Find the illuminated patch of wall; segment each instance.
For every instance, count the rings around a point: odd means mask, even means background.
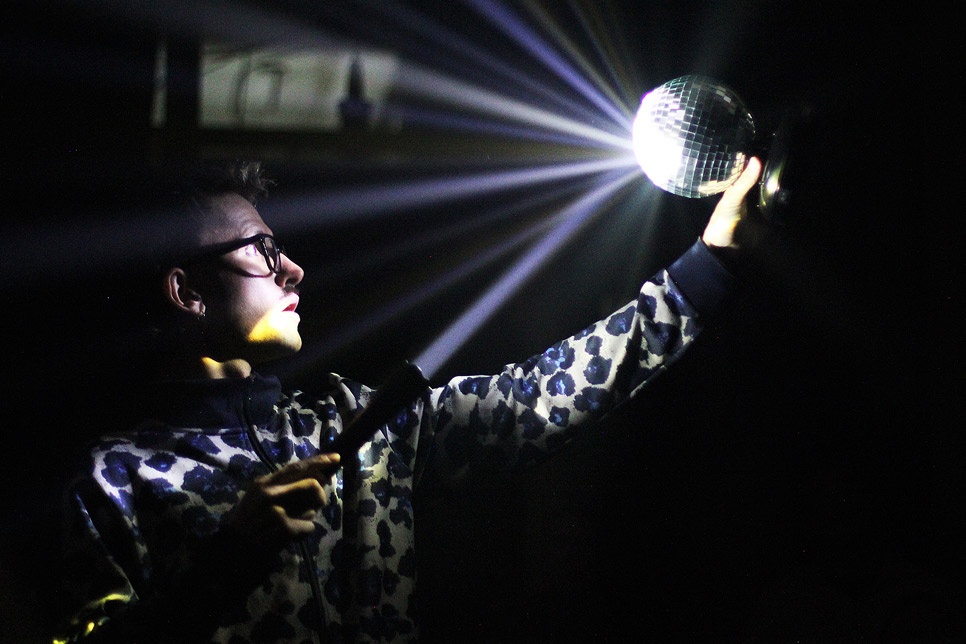
[[[380,107],[390,89],[398,67],[398,60],[391,54],[374,51],[285,51],[274,48],[246,49],[240,50],[227,45],[210,43],[204,46],[201,60],[200,127],[275,130],[335,130],[342,126],[340,106],[348,96],[353,63],[357,62],[358,84],[361,97],[372,106],[371,121],[376,122],[380,117]]]
[[[291,49],[275,46],[255,47],[208,41],[202,46],[199,79],[199,124],[200,128],[281,131],[331,131],[343,128],[348,102],[364,103],[368,124],[381,122],[384,102],[392,87],[400,66],[397,55],[383,51],[341,48],[321,50],[317,48]],[[165,123],[166,66],[167,53],[163,44],[158,47],[155,80],[155,94],[152,124],[157,128]]]

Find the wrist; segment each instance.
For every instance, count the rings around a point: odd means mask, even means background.
[[[736,245],[731,245],[723,246],[709,243],[702,237],[702,243],[706,246],[708,250],[726,269],[735,274],[742,263],[742,250]]]

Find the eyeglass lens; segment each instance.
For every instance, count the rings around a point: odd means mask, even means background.
[[[260,248],[265,259],[269,270],[274,273],[278,272],[280,264],[280,254],[281,250],[272,237],[264,237],[259,240]]]

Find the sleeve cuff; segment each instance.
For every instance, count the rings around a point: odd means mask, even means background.
[[[702,315],[709,315],[718,311],[735,287],[736,279],[702,241],[698,241],[667,269],[669,276],[690,304]]]

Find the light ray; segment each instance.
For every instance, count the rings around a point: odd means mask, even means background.
[[[378,0],[367,4],[370,8],[389,18],[393,24],[403,25],[418,35],[428,38],[440,48],[440,54],[446,54],[486,71],[489,78],[499,78],[503,87],[511,83],[531,97],[534,103],[551,102],[573,117],[590,120],[596,116],[585,105],[578,102],[570,95],[564,94],[549,87],[544,80],[525,73],[462,35],[431,21],[423,15],[389,0]]]
[[[347,38],[322,31],[307,21],[294,19],[283,12],[266,10],[247,3],[239,3],[226,0],[207,0],[200,2],[185,0],[170,0],[166,2],[131,2],[124,0],[94,0],[86,3],[88,10],[109,16],[112,21],[145,26],[166,36],[187,40],[196,39],[222,40],[249,44],[277,45],[281,43],[296,48],[312,47],[321,50],[341,50],[352,45]]]
[[[627,63],[633,59],[628,49],[624,31],[618,29],[608,28],[621,23],[621,17],[617,15],[613,2],[591,2],[578,6],[577,0],[566,0],[573,14],[579,21],[604,68],[614,85],[622,95],[615,103],[627,109],[630,119],[633,120],[633,108],[640,100],[640,83],[632,86],[630,70]],[[609,8],[609,16],[602,15],[603,6]]]
[[[326,281],[335,282],[350,279],[358,274],[421,252],[426,249],[454,243],[461,237],[471,236],[488,227],[520,217],[522,213],[530,213],[547,206],[550,202],[567,197],[573,193],[584,190],[583,185],[568,183],[562,186],[555,185],[538,194],[530,194],[522,198],[513,200],[510,204],[478,214],[469,219],[455,219],[446,226],[433,228],[426,232],[395,240],[390,246],[380,249],[370,249],[363,255],[354,255],[350,260],[324,266]]]
[[[604,141],[592,140],[577,134],[558,131],[549,131],[541,127],[534,127],[532,123],[524,124],[514,124],[434,109],[393,104],[385,107],[383,112],[387,119],[395,119],[413,126],[427,126],[437,130],[469,131],[479,135],[491,135],[502,138],[556,144],[562,146],[613,151],[615,147],[613,140]],[[617,135],[623,140],[624,135]]]
[[[608,100],[610,105],[621,111],[623,118],[620,122],[624,127],[630,127],[634,114],[613,89],[573,41],[564,32],[558,22],[554,20],[550,13],[531,0],[522,4],[541,27],[555,39],[557,46],[578,66],[584,77],[592,81],[599,92]],[[599,52],[598,38],[589,29],[580,9],[571,3],[571,7],[595,48]],[[608,70],[610,65],[605,65]]]
[[[289,360],[277,375],[288,378],[315,365],[321,360],[373,332],[388,325],[395,319],[423,305],[442,292],[469,276],[515,251],[533,239],[551,229],[558,222],[556,216],[523,231],[483,252],[475,254],[454,269],[448,271],[438,279],[424,282],[409,292],[387,302],[362,318],[355,318],[349,325],[326,332],[325,339],[303,348],[298,356]]]
[[[608,144],[617,149],[626,149],[629,144],[627,135],[612,133],[576,120],[541,109],[519,100],[511,99],[499,93],[414,65],[406,65],[399,75],[397,87],[400,91],[409,91],[420,97],[430,98],[441,103],[541,128],[561,131]],[[627,131],[631,128],[628,122]]]
[[[543,266],[550,257],[577,233],[592,217],[600,212],[604,203],[622,187],[639,175],[635,172],[626,172],[584,195],[559,213],[546,236],[513,266],[470,307],[424,350],[414,361],[429,378],[433,377],[468,339],[485,324],[532,275]]]
[[[464,0],[497,27],[513,39],[522,47],[569,85],[617,123],[630,127],[629,119],[592,85],[582,77],[564,60],[554,51],[529,27],[515,15],[499,3],[492,0]]]
[[[411,180],[379,185],[371,185],[331,192],[315,192],[305,195],[288,197],[274,202],[272,210],[275,229],[302,231],[313,225],[366,221],[414,208],[441,204],[452,200],[506,191],[516,188],[575,178],[621,168],[636,167],[636,162],[631,155],[618,158],[480,173],[464,177],[444,177],[421,180]]]
[[[573,179],[635,164],[633,156],[619,158],[479,173],[462,177],[443,177],[364,186],[338,191],[324,191],[274,199],[263,209],[272,214],[273,227],[277,233],[290,234],[303,233],[321,225],[365,221],[398,213],[410,209],[437,205],[451,201],[524,187]],[[6,277],[14,281],[30,278],[58,279],[75,272],[78,266],[95,271],[155,260],[151,254],[155,247],[149,242],[164,237],[167,223],[163,216],[153,218],[142,216],[90,222],[81,229],[67,229],[53,225],[46,227],[33,226],[20,232],[11,231],[3,241],[4,258],[10,269]],[[36,247],[46,248],[44,255],[33,252]]]

